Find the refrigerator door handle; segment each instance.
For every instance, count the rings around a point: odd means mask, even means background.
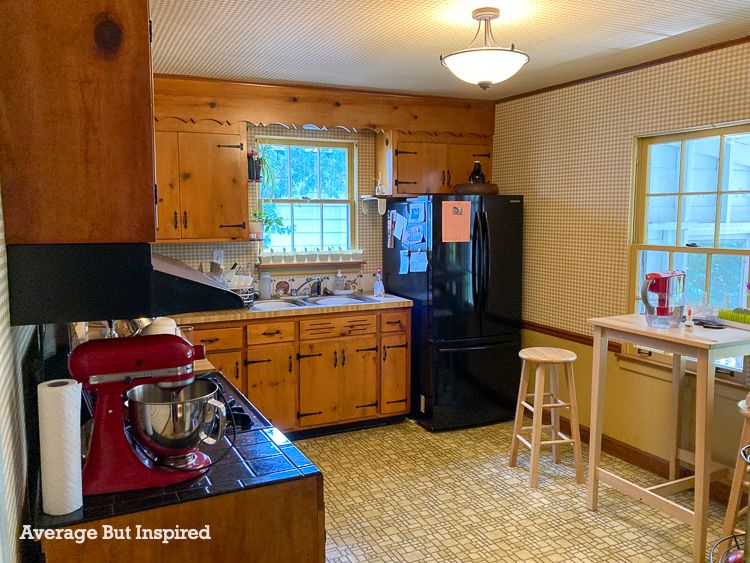
[[[472,234],[471,263],[472,274],[471,279],[472,289],[473,307],[475,312],[478,310],[480,298],[481,282],[479,252],[481,252],[481,233],[479,212],[474,212],[474,225]]]
[[[483,311],[486,307],[490,281],[491,263],[491,243],[489,225],[488,213],[483,210],[482,217],[482,252],[483,264],[482,269],[481,298],[481,308]]]

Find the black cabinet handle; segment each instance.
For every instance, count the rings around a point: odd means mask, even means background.
[[[311,416],[318,415],[322,414],[322,411],[316,411],[314,412],[309,412],[305,413],[299,412],[297,414],[297,418],[301,418]]]
[[[345,349],[343,349],[342,352],[342,367],[346,366],[345,365],[346,360]]]
[[[447,173],[448,175],[447,179],[448,181],[448,185],[451,185],[451,172],[449,169]]]
[[[483,157],[490,158],[490,153],[473,153],[472,156],[475,157]]]
[[[390,401],[385,402],[387,403],[385,404],[393,404],[400,403],[404,403],[406,402],[406,398],[403,399]]]
[[[375,347],[367,348],[362,348],[354,350],[357,352],[361,352],[376,351],[378,350],[378,347],[376,345]]]
[[[239,361],[237,361],[235,362],[236,374],[236,378],[239,382],[240,376],[240,365]]]
[[[359,409],[362,408],[374,407],[378,405],[378,403],[376,400],[375,402],[367,404],[359,405],[355,405],[355,408]]]
[[[242,150],[244,149],[244,145],[241,143],[239,144],[217,144],[216,147],[219,148],[231,148],[235,149]]]
[[[415,181],[405,181],[396,179],[394,182],[397,186],[400,185],[415,185],[418,183]]]
[[[383,362],[385,362],[387,358],[387,350],[390,349],[404,348],[408,348],[408,343],[403,343],[405,344],[398,345],[394,345],[390,346],[386,345],[383,346],[384,352],[383,358]]]
[[[221,339],[217,338],[211,338],[209,339],[202,339],[199,341],[203,344],[212,344],[217,342]]]
[[[395,151],[395,155],[397,156],[405,154],[411,155],[415,155],[419,154],[415,151],[405,151],[397,149]]]
[[[273,361],[270,359],[263,359],[261,360],[246,360],[245,363],[246,366],[263,363],[269,363]]]
[[[176,231],[179,227],[179,218],[178,213],[175,209],[173,216],[174,222],[174,228]]]
[[[288,360],[288,371],[291,375],[293,368],[293,359],[291,354],[290,353]]]
[[[219,228],[238,228],[243,229],[247,228],[245,222],[241,222],[243,223],[237,224],[224,225],[222,224],[218,225]]]
[[[276,335],[281,334],[281,331],[278,329],[274,331],[266,331],[262,333],[262,335],[267,336],[272,336]]]
[[[445,185],[446,175],[445,169],[444,171],[443,169],[442,174],[441,185]]]
[[[302,354],[298,353],[297,355],[297,359],[299,360],[312,357],[318,357],[322,356],[322,353],[312,354]]]
[[[183,226],[186,230],[188,227],[188,213],[186,210],[183,215]]]
[[[338,361],[338,356],[337,351],[334,351],[333,355],[334,357],[334,368],[337,367]]]

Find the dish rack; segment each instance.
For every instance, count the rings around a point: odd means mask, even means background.
[[[254,301],[254,296],[255,290],[254,286],[248,287],[231,289],[229,290],[235,293],[241,297],[246,308],[251,307]]]

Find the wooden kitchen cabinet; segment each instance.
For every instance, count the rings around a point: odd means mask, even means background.
[[[299,410],[297,415],[300,427],[315,426],[339,421],[339,397],[340,385],[338,373],[338,367],[341,360],[339,342],[317,341],[310,342],[300,342],[298,358],[299,364]]]
[[[249,238],[248,213],[247,165],[244,134],[235,128],[208,132],[162,130],[170,125],[160,124],[156,137],[157,203],[159,225],[156,238],[161,241],[195,240],[236,240]]]
[[[377,415],[378,399],[377,363],[378,353],[377,337],[373,336],[342,341],[340,348],[341,359],[338,376],[340,383],[340,419],[345,420],[362,418]],[[333,378],[338,374],[332,373]]]
[[[209,362],[219,371],[239,390],[244,394],[247,394],[246,375],[243,366],[242,354],[241,350],[234,350],[236,351],[216,352],[208,353],[206,357]]]
[[[458,184],[468,183],[475,161],[479,161],[481,165],[487,182],[492,182],[491,169],[491,155],[489,147],[485,145],[472,145],[452,144],[448,146],[447,155],[447,181],[451,188]]]
[[[89,0],[82,2],[36,1],[2,2],[2,34],[0,38],[0,105],[0,169],[5,240],[6,244],[135,243],[153,242],[155,235],[152,90],[148,0]]]
[[[398,194],[429,194],[452,193],[454,185],[467,183],[475,161],[480,161],[487,181],[491,181],[491,161],[489,149],[486,145],[474,145],[419,142],[400,142],[396,151],[396,178],[394,184]]]
[[[247,397],[264,415],[273,425],[282,430],[293,430],[296,425],[296,394],[297,362],[294,343],[290,344],[254,346],[247,349],[246,356]]]
[[[381,337],[381,363],[380,410],[381,414],[394,414],[406,412],[408,407],[408,387],[410,368],[409,340],[406,333],[399,333]]]

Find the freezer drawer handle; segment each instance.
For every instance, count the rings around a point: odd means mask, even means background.
[[[317,411],[315,412],[310,412],[306,413],[298,412],[297,414],[297,418],[301,418],[305,417],[318,415],[322,414],[322,411]]]
[[[406,398],[403,399],[390,401],[388,401],[385,403],[387,404],[406,403]]]
[[[239,224],[233,224],[227,225],[221,224],[217,227],[222,228],[236,228],[243,229],[243,231],[246,227],[246,224],[247,223],[243,222]]]
[[[299,360],[307,358],[315,357],[319,357],[322,356],[322,353],[312,354],[302,354],[298,353],[297,355],[297,359]]]
[[[355,408],[359,409],[362,408],[375,407],[379,404],[378,403],[376,400],[375,402],[367,404],[359,405],[355,405]]]
[[[241,143],[239,144],[217,144],[216,147],[219,148],[230,148],[234,149],[243,150],[245,146]]]
[[[269,359],[264,359],[260,360],[246,360],[245,363],[246,366],[263,363],[269,363],[273,360]]]

